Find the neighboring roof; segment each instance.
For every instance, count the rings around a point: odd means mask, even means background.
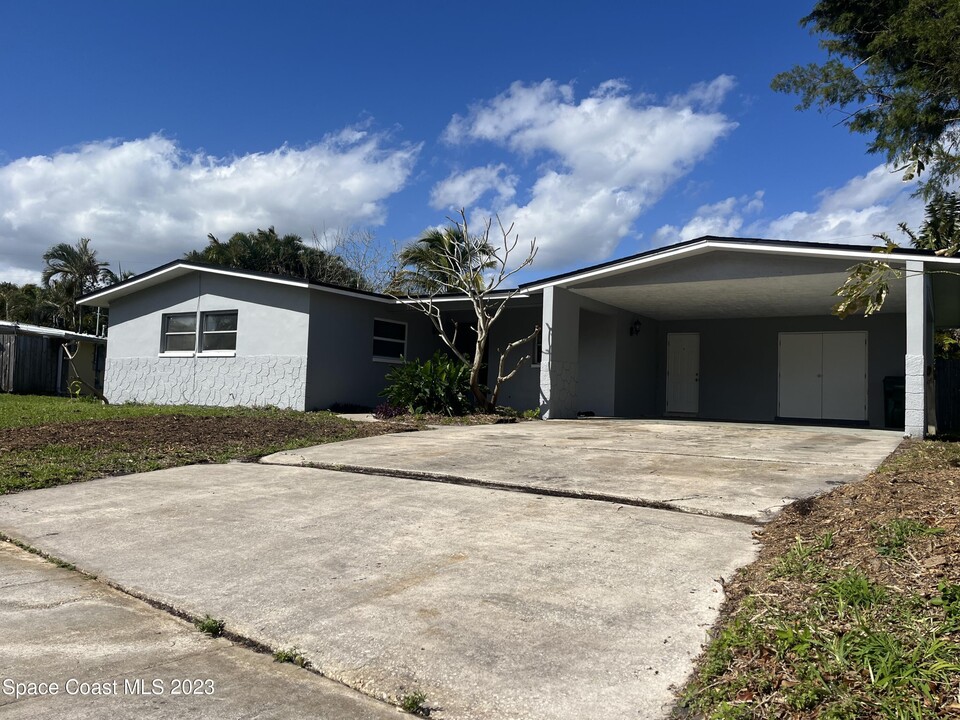
[[[72,332],[61,329],[7,321],[0,321],[0,335],[27,335],[62,339],[72,341],[86,341],[94,343],[103,344],[107,343],[107,338],[98,336]]]
[[[854,260],[883,260],[897,264],[909,261],[932,262],[950,264],[960,263],[960,258],[947,258],[936,255],[933,251],[903,248],[888,254],[879,254],[874,246],[858,246],[844,244],[709,236],[647,251],[627,257],[556,275],[521,285],[523,292],[536,292],[553,285],[572,285],[585,280],[616,274],[647,265],[652,265],[713,250],[720,250],[816,257],[829,257]]]
[[[194,272],[204,272],[244,278],[290,286],[313,289],[340,294],[362,297],[382,302],[395,302],[394,298],[378,293],[323,283],[313,283],[303,278],[232,268],[210,264],[181,260],[176,260],[110,286],[84,295],[77,299],[77,304],[105,307],[113,300]]]

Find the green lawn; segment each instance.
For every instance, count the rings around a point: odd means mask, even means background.
[[[40,396],[0,395],[0,494],[103,477],[199,463],[220,463],[235,460],[251,460],[281,450],[386,433],[409,428],[403,424],[354,423],[327,412],[302,412],[272,409],[220,408],[185,406],[105,405],[89,400]]]
[[[272,416],[279,411],[270,409],[228,408],[189,406],[128,404],[122,405],[105,405],[95,400],[45,396],[0,394],[0,428],[24,427],[60,423],[174,415],[213,417],[253,417],[265,415]]]

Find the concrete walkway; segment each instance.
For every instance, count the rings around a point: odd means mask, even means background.
[[[594,420],[453,428],[342,443],[271,457],[269,463],[195,466],[88,482],[0,497],[0,531],[136,593],[196,617],[208,614],[226,621],[228,630],[274,648],[299,647],[318,670],[372,697],[391,700],[416,689],[425,692],[433,718],[563,720],[587,717],[663,718],[673,700],[671,686],[683,683],[723,597],[719,581],[754,558],[753,527],[791,499],[817,493],[865,474],[900,442],[897,433],[697,423]],[[364,468],[363,474],[299,466],[310,462]],[[381,466],[400,474],[446,479],[446,483],[373,474]],[[665,503],[678,512],[639,506],[634,501]],[[486,481],[520,492],[478,486]]]
[[[859,479],[878,465],[903,440],[900,432],[858,429],[654,420],[591,420],[532,422],[474,427],[444,427],[422,432],[381,436],[278,453],[262,459],[263,463],[307,466],[469,482],[481,485],[602,498],[629,503],[667,506],[684,511],[756,522],[770,520],[782,507],[799,498],[824,493],[836,485]]]
[[[69,569],[63,569],[9,544],[0,543],[0,717],[49,720],[113,717],[162,718],[274,718],[309,717],[321,720],[396,720],[397,709],[363,696],[339,684],[293,666],[274,663],[271,658],[223,640],[202,636],[193,626]],[[184,678],[201,682],[187,684],[188,694],[182,693]],[[30,693],[29,683],[45,683],[42,689],[39,685]],[[51,694],[50,683],[57,684],[56,694]],[[96,694],[108,689],[112,695]]]

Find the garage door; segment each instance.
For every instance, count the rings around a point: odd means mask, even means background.
[[[779,366],[778,417],[785,418],[828,420],[861,421],[867,420],[867,332],[830,332],[826,333],[779,333]]]

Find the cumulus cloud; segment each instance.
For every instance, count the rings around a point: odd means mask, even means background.
[[[455,144],[487,142],[508,149],[525,161],[537,161],[536,178],[525,191],[523,203],[501,192],[489,208],[475,207],[477,216],[498,213],[525,237],[536,235],[540,244],[537,266],[542,269],[575,262],[579,263],[605,259],[631,230],[635,220],[662,196],[669,186],[688,171],[737,125],[716,109],[735,81],[723,75],[710,82],[698,84],[685,93],[658,102],[653,98],[632,93],[622,80],[609,80],[578,101],[573,86],[548,80],[534,84],[514,83],[505,93],[473,107],[465,116],[455,115],[444,132],[445,141]],[[475,201],[481,200],[494,185],[471,184]],[[451,199],[442,183],[433,189],[437,204]]]
[[[473,205],[476,201],[489,192],[495,192],[498,202],[505,203],[514,196],[518,177],[509,173],[506,164],[502,164],[477,167],[463,172],[454,172],[434,186],[431,193],[430,205],[437,209],[467,207]]]
[[[864,175],[854,177],[841,187],[827,189],[820,193],[816,208],[810,211],[796,211],[773,218],[757,218],[755,213],[762,208],[761,192],[751,197],[729,198],[717,203],[703,206],[681,227],[665,224],[653,234],[654,245],[666,245],[707,235],[738,235],[776,239],[857,244],[876,244],[875,233],[886,232],[897,241],[903,239],[897,228],[900,221],[917,228],[923,220],[924,205],[922,200],[912,196],[914,185],[902,183],[900,176],[885,165],[879,165]]]
[[[281,231],[308,235],[312,228],[326,226],[377,225],[385,218],[384,200],[404,187],[421,148],[417,145],[389,146],[386,137],[351,127],[300,149],[286,146],[267,152],[222,158],[182,149],[174,140],[159,135],[128,141],[93,142],[49,156],[23,157],[0,167],[0,278],[16,282],[35,277],[43,251],[54,244],[89,236],[101,257],[126,269],[145,270],[205,244],[207,233],[222,235],[274,225]]]
[[[745,217],[755,215],[763,209],[763,192],[759,191],[750,196],[730,197],[716,203],[704,205],[697,209],[693,217],[682,227],[664,225],[655,231],[652,240],[653,246],[664,246],[707,235],[722,236],[735,236],[739,234],[744,225]]]

